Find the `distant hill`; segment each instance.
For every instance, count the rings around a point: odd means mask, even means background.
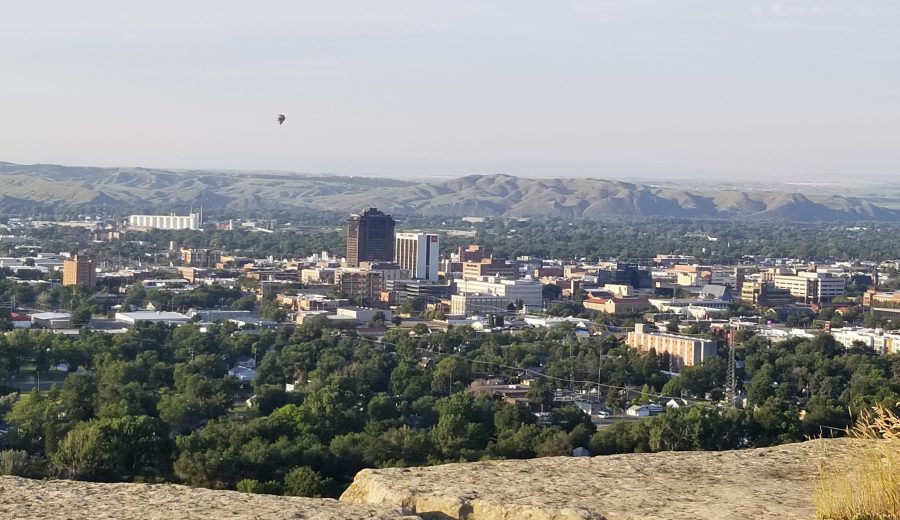
[[[126,212],[145,211],[179,211],[189,207],[235,211],[267,209],[293,209],[354,211],[373,206],[401,215],[596,218],[674,217],[788,219],[807,221],[868,220],[900,221],[900,211],[886,206],[882,196],[875,205],[869,197],[854,197],[826,192],[819,196],[790,191],[713,187],[689,191],[676,185],[656,186],[602,179],[536,179],[502,175],[471,175],[455,179],[425,182],[381,178],[336,176],[268,171],[193,170],[75,167],[52,165],[22,165],[0,162],[0,210],[19,211],[34,207],[73,210],[104,208]]]

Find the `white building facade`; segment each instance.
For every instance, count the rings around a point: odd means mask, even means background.
[[[438,234],[414,233],[395,233],[395,262],[402,268],[409,269],[412,278],[434,281],[438,281],[439,253],[439,238]]]
[[[504,297],[509,303],[520,304],[529,309],[542,308],[543,302],[543,286],[539,281],[525,279],[517,280],[502,279],[498,277],[482,277],[476,280],[459,280],[455,282],[457,295],[486,295]]]
[[[130,215],[128,221],[129,227],[170,230],[179,230],[183,229],[196,230],[200,229],[201,219],[199,213],[191,213],[185,216],[173,215]]]
[[[854,327],[832,329],[830,333],[838,343],[842,344],[845,348],[852,348],[854,343],[861,344],[883,355],[891,354],[900,352],[900,332],[889,332],[882,329],[877,329]]]

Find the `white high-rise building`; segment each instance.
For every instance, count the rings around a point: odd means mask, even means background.
[[[439,238],[438,234],[414,233],[395,233],[395,261],[401,268],[408,269],[412,278],[434,281],[438,281],[439,253]]]
[[[183,229],[196,230],[200,229],[201,220],[200,213],[191,213],[187,216],[169,215],[130,215],[128,221],[130,227],[170,230],[178,230]]]

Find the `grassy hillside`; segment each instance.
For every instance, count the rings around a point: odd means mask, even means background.
[[[897,221],[900,215],[894,195],[881,192],[874,203],[875,194],[857,197],[845,196],[838,190],[778,190],[715,185],[698,186],[689,191],[675,184],[653,185],[590,178],[568,179],[534,179],[503,175],[472,175],[450,180],[419,182],[383,178],[330,176],[271,171],[173,170],[138,168],[106,168],[0,163],[0,210],[19,211],[32,207],[76,210],[102,208],[126,212],[149,210],[175,211],[202,206],[209,210],[240,211],[274,209],[332,210],[348,212],[375,206],[397,214],[440,216],[486,216],[587,218],[684,217],[707,218],[771,218],[813,221],[860,220]]]

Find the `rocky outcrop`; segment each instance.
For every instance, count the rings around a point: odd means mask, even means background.
[[[812,496],[822,460],[838,461],[847,455],[851,443],[845,440],[817,440],[804,443],[769,448],[724,452],[672,452],[652,454],[635,454],[586,458],[556,457],[522,461],[496,461],[417,468],[398,468],[361,471],[341,498],[341,502],[406,508],[427,519],[494,520],[622,520],[805,519],[815,518]]]
[[[847,440],[820,440],[771,448],[724,452],[675,452],[578,458],[564,457],[457,464],[420,468],[400,468],[361,471],[339,501],[249,494],[172,485],[109,484],[53,480],[43,481],[0,476],[0,519],[55,519],[78,520],[140,519],[159,520],[243,519],[288,520],[362,519],[501,520],[708,520],[815,519],[812,497],[822,461],[828,460],[831,468],[840,467],[853,444]]]
[[[335,500],[248,494],[231,491],[219,491],[174,485],[110,484],[54,480],[44,481],[10,477],[0,477],[0,518],[25,520],[40,519],[91,520],[236,520],[240,519],[279,520],[297,519],[316,520],[350,519],[355,520],[382,520],[404,518],[395,507],[341,503]]]

